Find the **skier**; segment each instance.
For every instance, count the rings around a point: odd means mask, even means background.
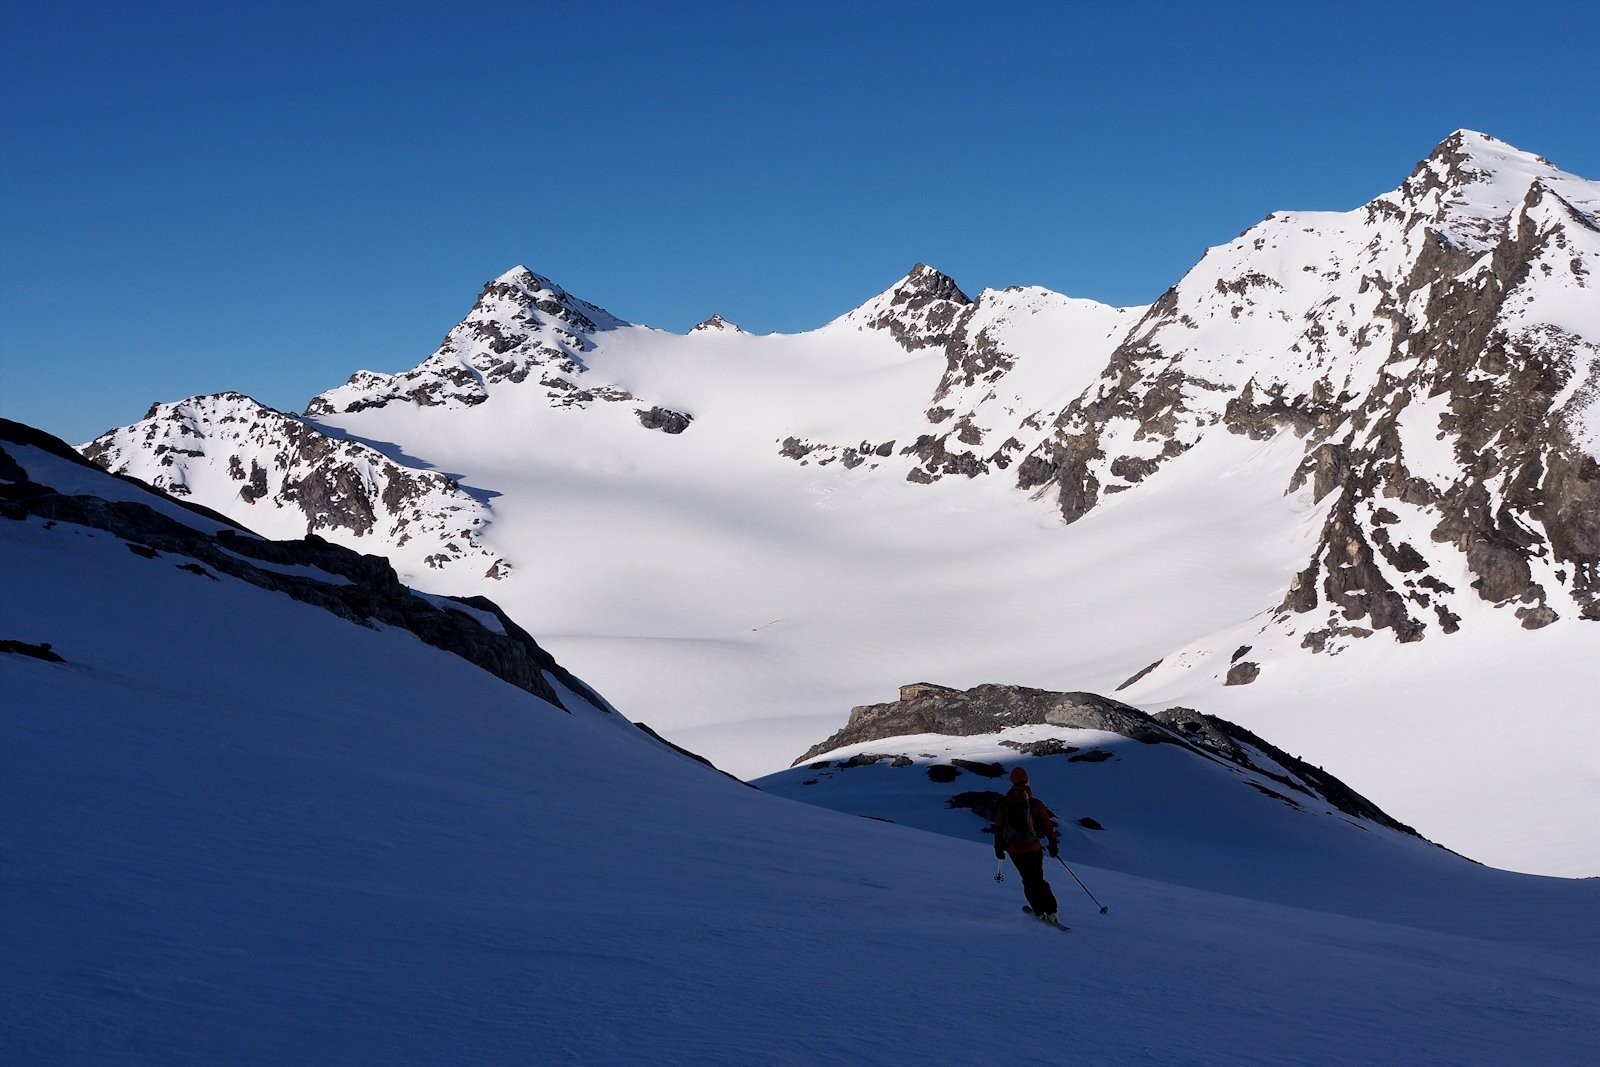
[[[1043,874],[1044,850],[1040,846],[1039,836],[1048,837],[1048,852],[1051,857],[1059,857],[1059,834],[1053,815],[1044,804],[1033,796],[1029,787],[1027,770],[1017,766],[1010,773],[1011,789],[998,805],[993,826],[995,855],[998,861],[1008,853],[1022,880],[1025,895],[1032,913],[1045,922],[1059,926],[1057,900]]]

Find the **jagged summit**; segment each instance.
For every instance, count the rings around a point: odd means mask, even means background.
[[[1488,134],[1466,129],[1458,129],[1442,141],[1418,166],[1419,171],[1434,165],[1455,176],[1464,184],[1487,178],[1497,170],[1511,164],[1526,168],[1537,168],[1558,173],[1559,168],[1545,157],[1518,149]]]
[[[548,323],[551,319],[566,324],[574,329],[589,333],[618,328],[630,324],[600,307],[576,297],[554,281],[533,271],[524,265],[517,265],[485,285],[474,308],[474,314],[481,311],[493,316]],[[475,316],[469,313],[468,322]]]
[[[345,385],[319,395],[310,402],[305,413],[312,417],[358,411],[403,401],[426,407],[472,407],[487,400],[493,387],[503,382],[520,383],[536,372],[546,388],[569,394],[580,390],[573,379],[585,369],[583,354],[595,348],[594,336],[632,325],[595,304],[579,299],[551,280],[519,264],[486,284],[463,321],[450,331],[434,354],[413,370],[395,376],[360,370]]]
[[[947,345],[957,331],[958,319],[973,302],[949,276],[919,261],[897,284],[837,321],[861,328],[886,330],[908,351]]]
[[[719,314],[714,315],[693,327],[690,332],[695,333],[705,332],[741,334],[745,332],[737,325],[727,320]]]
[[[1517,149],[1488,135],[1468,130],[1457,130],[1438,145],[1393,193],[1377,198],[1369,208],[1381,211],[1397,209],[1405,215],[1409,226],[1424,221],[1453,244],[1471,250],[1485,250],[1508,233],[1521,209],[1537,206],[1548,192],[1588,226],[1595,226],[1600,214],[1600,200],[1595,193],[1595,183],[1565,172],[1544,157]]]
[[[519,263],[496,277],[490,284],[506,284],[531,285],[534,289],[543,288],[560,289],[555,283],[534,271],[524,264]]]
[[[933,300],[948,300],[963,305],[971,302],[971,298],[966,295],[951,277],[925,263],[917,262],[900,282],[889,291],[899,299],[909,300],[919,298]]]

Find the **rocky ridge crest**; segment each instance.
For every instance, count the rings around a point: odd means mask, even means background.
[[[953,475],[974,478],[1006,470],[1043,441],[1065,399],[1038,395],[1036,382],[1019,383],[1013,374],[1029,345],[1015,333],[1041,316],[1060,323],[1063,328],[1055,343],[1066,351],[1033,355],[1034,360],[1056,359],[1065,362],[1100,362],[1139,309],[1117,309],[1090,301],[1073,300],[1037,287],[1014,287],[969,298],[952,278],[920,262],[896,285],[838,320],[836,324],[886,332],[910,355],[933,351],[943,354],[945,366],[923,410],[922,424],[911,434],[886,434],[874,441],[839,443],[792,437],[781,440],[779,454],[806,464],[840,462],[847,468],[902,468],[908,481],[927,485]]]
[[[965,690],[924,682],[902,686],[896,702],[853,707],[845,727],[795,760],[792,766],[820,763],[820,758],[844,748],[882,742],[928,734],[962,737],[995,734],[1017,726],[1044,725],[1114,733],[1143,744],[1173,744],[1200,755],[1269,778],[1294,793],[1322,800],[1347,814],[1414,835],[1415,831],[1394,819],[1332,775],[1285,752],[1233,723],[1179,707],[1154,715],[1095,693],[1057,692],[1012,685],[985,684]],[[1055,740],[1018,747],[1037,757],[1085,758],[1076,748]],[[851,757],[857,763],[911,757],[886,751]],[[1279,796],[1293,805],[1292,796]]]
[[[232,511],[261,512],[251,527],[284,532],[346,536],[403,549],[414,540],[428,548],[422,562],[435,569],[458,565],[479,568],[485,577],[500,579],[510,572],[510,564],[484,547],[477,537],[490,521],[484,504],[445,473],[404,465],[365,443],[337,436],[303,419],[265,407],[238,393],[222,393],[153,406],[142,421],[106,433],[83,447],[82,455],[104,470],[135,477],[175,497],[199,496],[215,501],[220,488],[249,507]]]

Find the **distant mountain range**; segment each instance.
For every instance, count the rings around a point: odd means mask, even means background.
[[[1534,769],[1472,765],[1473,731],[1499,723],[1511,697],[1519,730],[1594,738],[1590,699],[1600,673],[1600,357],[1600,186],[1479,133],[1449,136],[1397,188],[1352,212],[1278,212],[1207,255],[1150,308],[1114,308],[1030,287],[966,295],[954,280],[921,263],[883,294],[809,334],[754,336],[715,315],[685,336],[627,323],[521,266],[495,278],[431,357],[398,375],[361,371],[290,416],[229,393],[154,405],[145,419],[81,446],[86,456],[278,538],[311,534],[390,559],[404,579],[442,593],[491,595],[629,713],[744,775],[777,769],[836,728],[843,712],[913,678],[1110,692],[1149,710],[1183,704],[1290,740],[1425,834],[1479,859],[1559,873],[1600,873],[1600,844],[1576,841],[1598,806],[1596,758],[1582,746]],[[1464,818],[1468,797],[1487,799],[1493,815]],[[1413,780],[1424,755],[1438,768],[1425,783]]]

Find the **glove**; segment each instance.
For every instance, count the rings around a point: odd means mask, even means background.
[[[1048,851],[1049,856],[1053,858],[1059,858],[1059,847],[1058,842],[1053,841],[1049,843]]]

